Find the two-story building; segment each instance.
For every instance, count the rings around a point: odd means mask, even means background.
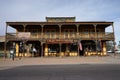
[[[16,56],[21,55],[23,52],[25,56],[31,56],[32,54],[32,48],[35,47],[37,51],[35,55],[34,53],[34,56],[70,56],[95,55],[107,55],[106,50],[106,41],[113,41],[115,40],[114,36],[114,29],[113,22],[97,21],[75,22],[75,17],[46,17],[46,22],[6,22],[6,43],[11,43],[11,46],[13,46],[12,43],[16,43],[14,44],[16,47]],[[13,33],[8,32],[8,27],[11,27],[15,29],[15,32]],[[112,27],[113,31],[113,32],[107,32],[104,30],[108,27]],[[21,51],[22,49],[22,53]]]

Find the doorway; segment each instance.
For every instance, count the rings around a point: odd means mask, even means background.
[[[27,41],[26,44],[26,48],[27,52],[28,52],[32,55],[30,56],[37,57],[41,56],[41,45],[40,41]],[[36,53],[33,54],[33,48],[37,49],[36,50]]]

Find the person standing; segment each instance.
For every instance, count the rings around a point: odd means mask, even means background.
[[[15,43],[13,43],[13,45],[10,49],[10,58],[12,58],[13,62],[15,57],[16,52]]]

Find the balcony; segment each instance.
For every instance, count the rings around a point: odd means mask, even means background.
[[[108,40],[113,40],[114,38],[114,34],[111,32],[99,32],[95,34],[95,32],[88,32],[90,33],[86,32],[88,33],[84,32],[80,32],[82,33],[79,33],[78,38],[86,40],[92,39],[96,39],[97,37],[97,39]]]
[[[44,39],[42,38],[47,39],[77,39],[88,40],[95,39],[98,38],[96,39],[109,40],[113,40],[114,38],[114,34],[110,32],[101,32],[96,34],[93,32],[88,33],[84,32],[81,32],[77,34],[78,33],[64,33],[58,34],[60,33],[51,32],[53,33],[42,33],[44,34],[40,33],[30,33],[30,37],[26,39],[32,40],[30,39],[35,40]],[[18,33],[7,33],[7,40],[16,40],[21,39],[18,37]],[[96,35],[98,36],[95,36]]]

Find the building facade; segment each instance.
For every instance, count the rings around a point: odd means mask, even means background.
[[[10,42],[13,47],[12,43],[15,43],[16,49],[16,56],[22,55],[24,52],[24,56],[65,56],[74,56],[91,55],[107,55],[106,50],[106,41],[113,41],[115,40],[114,35],[114,29],[113,22],[96,21],[84,22],[77,22],[75,21],[75,17],[46,17],[46,22],[6,22],[6,44]],[[8,27],[11,27],[15,29],[15,33],[12,33],[8,32]],[[108,27],[112,27],[113,32],[107,32],[104,30]],[[36,52],[35,54],[31,54],[33,53],[32,51],[33,47],[36,48]]]

